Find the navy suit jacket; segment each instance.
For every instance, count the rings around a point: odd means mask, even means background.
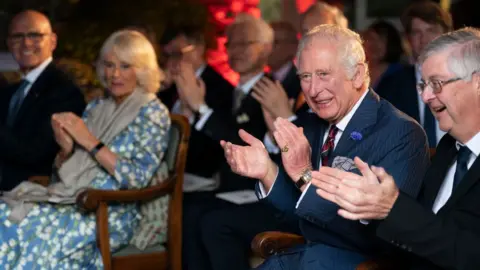
[[[352,159],[357,156],[369,164],[385,168],[394,178],[399,188],[404,192],[416,198],[420,188],[425,172],[429,164],[429,155],[424,131],[416,122],[396,109],[389,103],[381,99],[373,91],[369,91],[348,124],[329,160],[330,166],[335,157],[340,156]],[[280,166],[279,174],[266,200],[293,219],[295,214],[300,221],[300,226],[303,236],[311,243],[321,243],[367,255],[374,255],[380,247],[379,241],[375,236],[373,225],[366,226],[357,221],[346,220],[337,215],[338,206],[322,198],[316,194],[314,186],[310,186],[296,209],[296,205],[301,193],[295,186],[282,167]],[[324,134],[330,125],[315,114],[303,114],[298,120],[298,125],[304,127],[304,132],[312,148],[312,165],[316,171],[319,167],[321,150]],[[361,133],[361,140],[353,140],[350,135],[354,131]]]
[[[418,99],[416,84],[415,69],[413,65],[409,65],[382,79],[376,88],[376,91],[380,96],[388,101],[398,109],[413,118],[420,123],[420,119]]]
[[[6,125],[9,105],[12,96],[20,84],[9,85],[6,89],[0,89],[0,190],[8,191],[12,189],[23,181],[34,175],[51,175],[53,161],[59,149],[55,139],[51,125],[51,118],[54,113],[63,112],[72,112],[80,116],[85,108],[85,102],[81,90],[60,70],[51,62],[32,85],[20,108],[12,128]]]

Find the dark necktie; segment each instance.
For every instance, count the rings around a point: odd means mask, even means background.
[[[429,107],[425,103],[424,112],[424,120],[423,125],[428,139],[429,147],[431,148],[435,148],[437,143],[436,132],[435,119]]]
[[[335,146],[335,138],[338,131],[338,128],[334,125],[333,124],[330,128],[327,139],[326,140],[322,147],[321,152],[321,156],[322,166],[328,166],[328,160]]]
[[[23,101],[25,96],[25,89],[29,84],[30,83],[26,80],[22,80],[18,89],[15,91],[10,100],[7,119],[7,125],[11,127],[13,124]]]
[[[468,170],[468,164],[471,152],[466,146],[461,146],[459,150],[458,149],[456,170],[454,176],[453,188],[452,191],[456,188],[463,178],[467,172]]]

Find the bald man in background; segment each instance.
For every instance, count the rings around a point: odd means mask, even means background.
[[[10,23],[7,40],[8,47],[19,67],[23,79],[18,83],[0,90],[0,191],[8,191],[33,175],[51,175],[54,158],[58,150],[51,126],[51,117],[53,113],[62,112],[73,112],[79,115],[83,112],[85,105],[81,91],[66,75],[56,68],[52,62],[52,55],[57,43],[57,36],[53,31],[49,20],[44,14],[30,9],[17,14]]]

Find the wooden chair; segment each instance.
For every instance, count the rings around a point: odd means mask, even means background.
[[[263,232],[256,235],[251,244],[251,248],[255,256],[258,256],[265,259],[272,255],[281,253],[297,245],[304,244],[305,240],[302,236],[294,234],[276,231],[270,231],[266,232]],[[402,263],[394,258],[381,258],[364,262],[357,266],[355,270],[391,270],[402,269]],[[430,158],[434,156],[435,152],[435,148],[429,148]]]
[[[101,253],[105,270],[120,270],[125,269],[132,270],[163,269],[178,270],[182,269],[181,251],[182,219],[183,179],[190,133],[190,126],[186,118],[179,115],[171,114],[171,125],[168,149],[165,158],[171,175],[165,181],[160,184],[139,190],[127,190],[115,191],[88,189],[77,196],[77,205],[84,211],[95,211],[96,215],[97,235],[97,244]],[[168,194],[170,195],[168,222],[168,240],[166,246],[162,245],[150,247],[145,250],[139,250],[133,246],[129,246],[113,254],[110,249],[108,223],[108,204],[115,203],[139,203],[146,202]],[[28,180],[43,184],[48,182],[48,177],[36,176]]]

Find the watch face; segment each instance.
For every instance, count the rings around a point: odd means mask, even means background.
[[[311,171],[309,170],[307,171],[306,171],[302,177],[305,182],[310,182],[312,179]]]

